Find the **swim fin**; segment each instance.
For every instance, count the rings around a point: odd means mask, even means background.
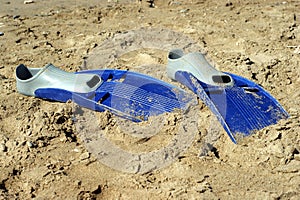
[[[257,84],[245,78],[229,73],[224,73],[217,70],[207,61],[203,54],[199,53],[194,53],[184,54],[181,49],[176,49],[169,52],[167,71],[169,77],[180,82],[185,85],[198,95],[217,117],[217,118],[233,142],[237,144],[238,135],[243,136],[248,136],[256,131],[272,124],[276,124],[280,119],[289,118],[288,114],[275,98]]]
[[[21,63],[16,69],[17,88],[18,92],[26,95],[55,101],[64,102],[71,100],[80,106],[97,111],[101,111],[108,110],[117,115],[136,122],[147,120],[149,116],[155,116],[167,112],[171,112],[175,109],[186,109],[192,99],[187,93],[180,89],[164,82],[148,76],[130,71],[109,69],[105,70],[87,70],[74,73],[64,71],[50,64],[47,65],[43,68],[28,68]]]

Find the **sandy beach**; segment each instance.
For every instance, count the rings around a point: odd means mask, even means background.
[[[186,199],[300,199],[300,193],[300,47],[300,2],[292,0],[285,1],[273,0],[220,1],[216,0],[172,0],[168,1],[154,0],[154,4],[150,2],[129,0],[109,1],[91,0],[87,1],[45,0],[37,0],[24,4],[23,0],[14,1],[0,0],[0,92],[0,199]],[[168,78],[166,72],[168,50],[179,47],[189,51],[205,51],[218,70],[236,74],[258,83],[277,99],[290,115],[289,119],[284,119],[275,124],[262,129],[234,144],[208,108],[198,98],[197,103],[187,114],[170,113],[151,118],[149,122],[136,123],[125,121],[107,111],[102,113],[97,113],[86,110],[81,114],[73,103],[61,103],[47,101],[19,94],[16,88],[15,69],[20,63],[32,67],[42,67],[49,63],[69,72],[74,72],[83,69],[102,69],[106,68],[131,70],[152,76],[186,90],[197,99],[188,89]],[[120,157],[102,159],[101,149],[120,151]],[[176,151],[171,159],[162,159],[157,156],[166,147]],[[138,160],[130,155],[141,155],[139,159],[145,159],[145,165],[137,167]],[[108,139],[111,145],[106,146],[99,138],[99,134]]]

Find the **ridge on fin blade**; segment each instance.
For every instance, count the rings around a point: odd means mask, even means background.
[[[247,136],[252,134],[256,131],[273,124],[276,124],[280,119],[284,119],[290,117],[284,109],[274,97],[272,96],[259,85],[243,77],[230,73],[220,72],[210,65],[202,54],[198,53],[192,53],[184,55],[182,50],[177,49],[169,52],[167,71],[169,77],[182,83],[194,92],[207,105],[217,118],[233,142],[236,143],[239,136]]]
[[[100,111],[108,110],[121,117],[137,122],[147,120],[149,116],[153,116],[173,111],[176,109],[187,109],[192,99],[186,92],[172,85],[146,75],[141,74],[129,71],[108,69],[104,70],[87,70],[74,73],[64,71],[50,64],[47,65],[43,68],[29,68],[21,64],[16,69],[17,88],[18,92],[26,95],[49,100],[63,102],[71,100],[80,106],[96,111]]]

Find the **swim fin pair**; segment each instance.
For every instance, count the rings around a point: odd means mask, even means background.
[[[101,111],[108,110],[117,115],[131,120],[136,122],[147,120],[149,116],[158,115],[167,112],[171,112],[175,109],[187,109],[191,103],[193,98],[184,91],[172,85],[148,76],[130,71],[118,70],[89,70],[72,73],[61,70],[50,64],[42,68],[29,68],[21,64],[16,68],[17,86],[17,90],[23,94],[40,98],[63,102],[71,100],[81,106],[97,111]],[[191,53],[184,55],[182,50],[177,49],[169,52],[168,58],[167,73],[169,77],[180,82],[185,85],[198,95],[217,117],[219,121],[226,131],[233,142],[237,143],[237,135],[247,136],[255,131],[276,123],[281,119],[289,117],[289,115],[273,97],[261,87],[255,83],[244,78],[230,73],[224,73],[217,70],[209,64],[202,53]]]

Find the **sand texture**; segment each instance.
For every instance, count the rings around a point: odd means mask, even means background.
[[[0,199],[295,199],[300,199],[300,11],[300,1],[294,0],[283,1],[273,0],[220,1],[216,0],[155,0],[154,4],[144,1],[96,1],[36,0],[32,2],[0,0],[0,159]],[[242,139],[238,145],[233,144],[208,108],[191,93],[197,103],[184,113],[178,111],[151,118],[148,122],[136,123],[125,121],[108,112],[98,113],[79,108],[71,102],[65,103],[51,102],[19,94],[16,89],[15,70],[16,66],[22,63],[30,67],[42,67],[49,63],[67,71],[103,68],[126,69],[143,73],[158,78],[187,90],[186,88],[168,78],[166,72],[168,50],[174,48],[183,48],[187,51],[200,51],[205,52],[218,69],[243,76],[261,85],[275,97],[290,114],[290,118],[256,132],[252,136]],[[120,152],[113,156],[107,157],[111,151]]]

